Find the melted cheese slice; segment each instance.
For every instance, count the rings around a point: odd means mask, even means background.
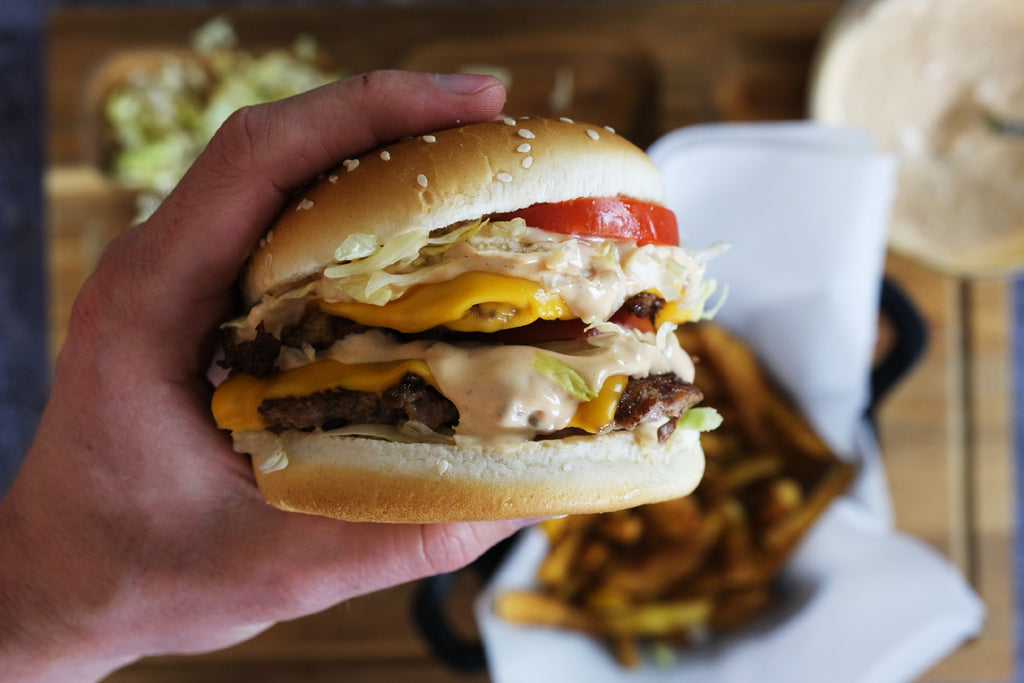
[[[407,373],[414,373],[433,386],[434,379],[426,363],[420,360],[404,360],[378,363],[348,364],[329,359],[324,359],[261,379],[242,374],[234,375],[220,385],[214,393],[211,404],[213,415],[219,427],[233,432],[248,429],[263,429],[266,425],[257,408],[265,399],[308,396],[320,392],[341,389],[364,392],[380,392],[400,382]]]
[[[329,314],[350,319],[367,326],[388,328],[405,333],[415,333],[439,326],[462,332],[492,332],[526,325],[537,320],[565,320],[574,318],[565,301],[559,296],[548,292],[540,285],[528,279],[476,271],[464,273],[446,282],[415,287],[400,298],[382,306],[358,302],[319,302],[320,309]]]
[[[597,433],[613,421],[621,396],[628,382],[628,377],[624,375],[613,375],[606,380],[595,398],[588,402],[581,403],[567,426],[578,428],[591,433]]]
[[[266,399],[307,396],[320,392],[338,389],[378,393],[396,384],[408,373],[416,374],[436,388],[436,383],[427,364],[421,360],[405,360],[379,363],[351,364],[325,359],[262,379],[240,374],[227,379],[215,391],[212,400],[212,411],[219,428],[236,432],[244,430],[259,430],[267,426],[258,408]],[[579,404],[568,426],[579,428],[591,433],[597,433],[613,421],[619,400],[629,378],[623,375],[608,377],[595,399]]]
[[[663,323],[670,323],[678,325],[694,320],[693,311],[688,308],[683,308],[679,300],[667,301],[663,307],[655,317],[654,324],[656,328],[660,327]]]

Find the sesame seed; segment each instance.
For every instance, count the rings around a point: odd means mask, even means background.
[[[259,247],[262,248],[266,246],[267,242],[266,238],[265,237],[260,239],[259,243]]]
[[[615,134],[615,129],[611,126],[606,125],[605,127],[604,125],[604,129],[613,134]]]
[[[265,237],[267,245],[271,243],[274,237],[274,230],[270,229]]]
[[[522,128],[518,130],[518,136],[528,139],[533,139],[536,137],[534,133],[528,129]]]
[[[522,166],[524,169],[528,169],[532,166],[533,160],[533,156],[526,156],[522,161]]]
[[[386,150],[384,150],[380,152],[380,158],[384,161],[388,161],[392,158],[391,157],[390,153]]]
[[[436,137],[433,135],[424,135],[422,138],[423,141],[427,143],[431,143],[436,142]]]
[[[295,211],[302,210],[309,210],[314,206],[314,202],[307,198],[303,198],[298,204]]]
[[[520,153],[528,153],[531,149],[531,145],[528,143],[523,143],[517,147],[516,151]]]
[[[587,129],[587,134],[590,138],[594,140],[598,140],[600,136],[597,132],[592,129]]]
[[[333,184],[337,183],[338,177],[336,174],[331,174],[328,178],[329,182]]]
[[[499,172],[496,177],[499,181],[507,183],[512,181],[512,175],[506,172]]]
[[[505,116],[507,117],[503,117],[502,121],[507,125],[514,125],[517,123],[516,122],[513,118]]]
[[[354,170],[359,166],[359,159],[348,159],[343,161],[343,165],[349,173]]]
[[[416,180],[420,186],[425,188],[428,184],[428,180],[424,174],[418,174]]]
[[[566,117],[559,117],[559,120],[566,123],[570,123],[570,124],[574,123],[573,119]]]

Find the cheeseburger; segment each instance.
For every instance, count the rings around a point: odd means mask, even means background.
[[[241,283],[247,313],[224,325],[224,364],[231,372],[215,391],[211,407],[218,425],[231,433],[235,450],[251,455],[258,488],[278,508],[358,521],[433,522],[543,516],[613,510],[688,494],[702,477],[704,461],[698,434],[718,417],[710,409],[694,408],[702,396],[692,383],[694,366],[673,332],[678,324],[700,318],[711,288],[703,279],[704,256],[680,247],[675,217],[666,207],[658,170],[641,150],[608,129],[564,120],[506,118],[410,138],[346,161],[297,195],[253,253]]]

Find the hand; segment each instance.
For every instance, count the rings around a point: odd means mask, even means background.
[[[8,680],[81,680],[98,678],[142,656],[167,652],[189,653],[220,648],[247,639],[274,623],[318,611],[356,595],[464,565],[522,524],[513,522],[442,525],[362,525],[280,511],[266,504],[256,489],[248,459],[231,451],[230,441],[213,423],[204,373],[210,362],[212,331],[232,311],[234,282],[247,256],[291,192],[341,160],[402,137],[452,125],[495,118],[504,103],[504,90],[494,78],[380,72],[345,80],[282,102],[245,109],[233,114],[154,217],[115,240],[77,298],[49,400],[35,440],[0,509],[0,657]]]

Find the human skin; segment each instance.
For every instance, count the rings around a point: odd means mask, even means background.
[[[210,416],[207,379],[215,329],[237,304],[234,285],[247,257],[292,191],[344,159],[405,136],[498,116],[506,96],[501,84],[489,77],[376,72],[341,81],[285,101],[243,109],[229,119],[152,219],[114,240],[77,298],[37,436],[0,507],[0,657],[5,681],[94,681],[141,657],[161,653],[197,653],[240,643],[277,622],[319,611],[357,595],[464,565],[524,524],[520,521],[434,525],[357,524],[281,511],[266,504],[256,488],[248,458],[235,453]]]

